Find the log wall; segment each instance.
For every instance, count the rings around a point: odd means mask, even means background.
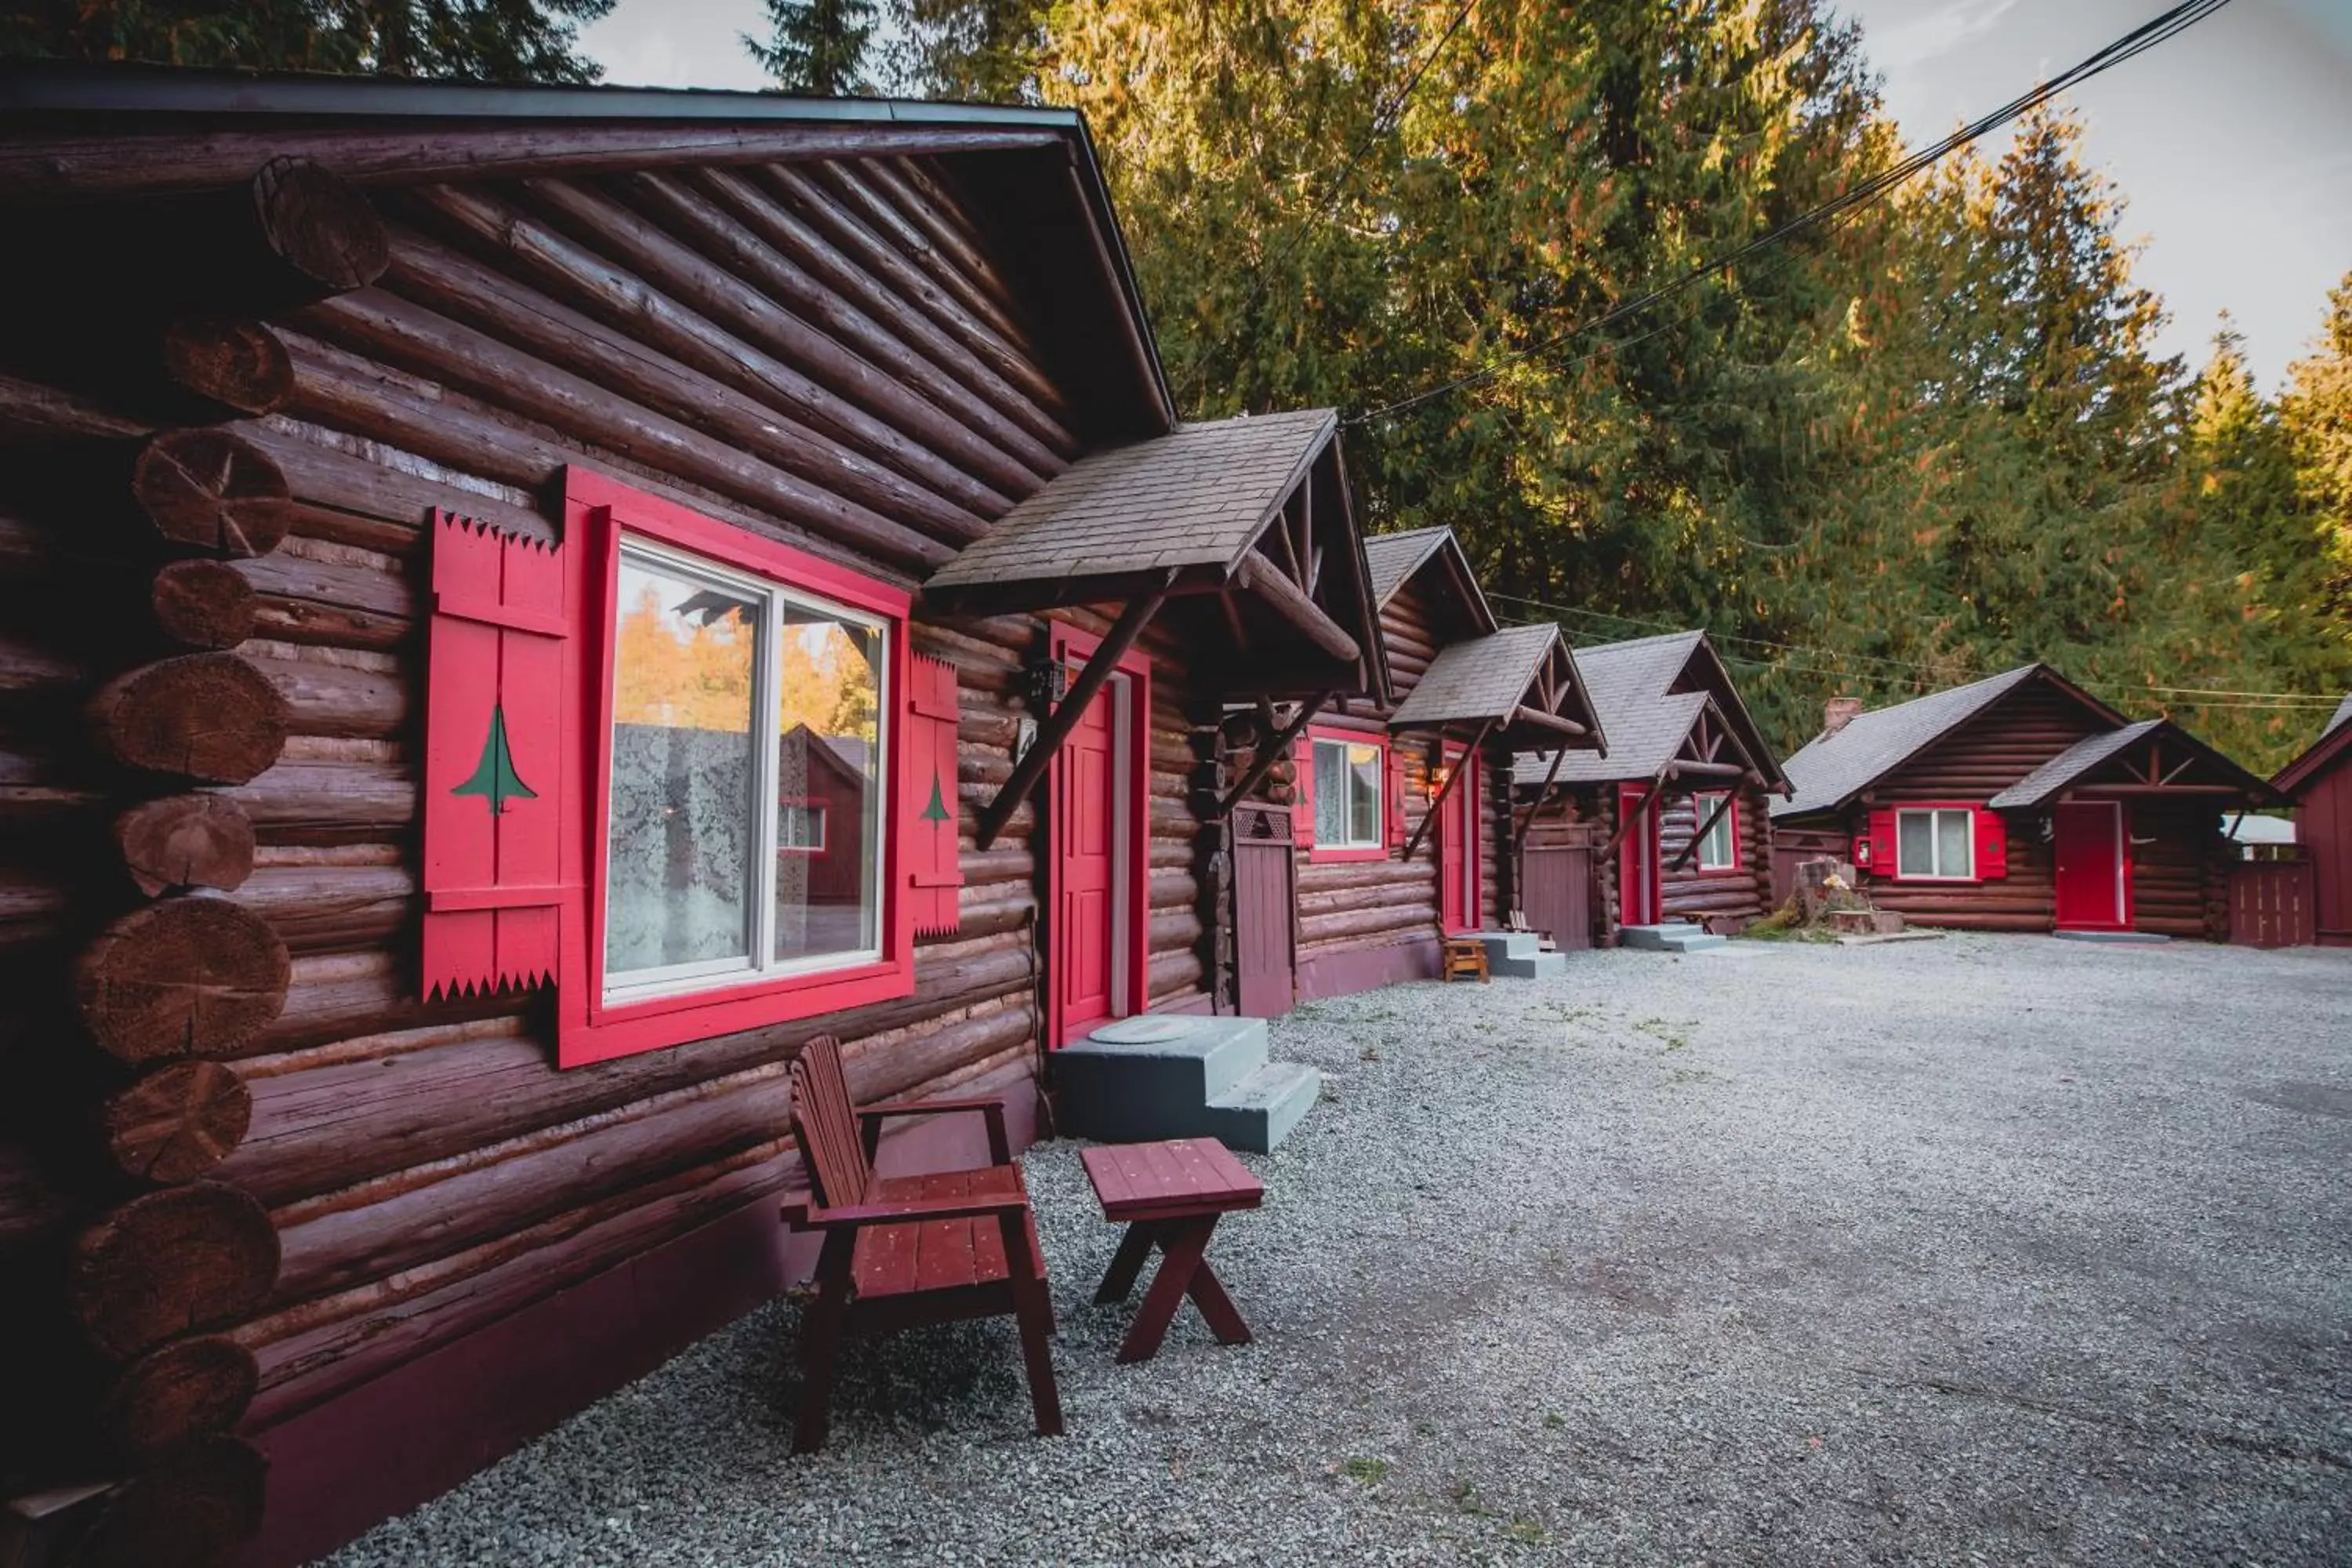
[[[888,159],[347,190],[329,180],[310,204],[375,246],[366,275],[246,304],[230,340],[171,360],[214,420],[197,428],[148,384],[0,351],[0,437],[20,456],[0,505],[0,589],[65,599],[0,642],[0,963],[22,1002],[0,1042],[21,1091],[0,1102],[0,1384],[14,1392],[0,1493],[91,1478],[127,1510],[162,1483],[215,1491],[203,1517],[241,1534],[260,1517],[249,1439],[754,1204],[793,1184],[786,1068],[816,1031],[842,1036],[858,1098],[918,1096],[976,1083],[1027,1089],[1039,1047],[1038,808],[1025,805],[984,852],[964,830],[961,929],[919,943],[911,998],[558,1073],[541,997],[419,995],[417,805],[427,521],[437,507],[547,538],[560,469],[582,463],[734,525],[909,584],[1097,439],[1030,322],[1027,290],[946,161]],[[1202,1003],[1208,971],[1191,787],[1199,711],[1182,648],[1154,641],[1148,994],[1155,1006]],[[1010,773],[1023,663],[1045,650],[1044,622],[1017,617],[914,628],[914,646],[956,665],[963,703],[958,793],[974,807]],[[74,1560],[93,1568],[216,1556],[227,1536],[169,1544],[100,1519]],[[204,1440],[232,1446],[188,1474],[145,1466]],[[147,350],[186,334],[159,319]]]

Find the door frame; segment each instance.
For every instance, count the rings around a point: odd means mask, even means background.
[[[1113,837],[1110,1005],[1114,1019],[1144,1012],[1148,999],[1148,894],[1150,671],[1148,657],[1133,648],[1119,659],[1101,693],[1112,700]],[[1059,803],[1067,777],[1063,754],[1056,752],[1046,777],[1045,885],[1045,1041],[1051,1049],[1068,1043],[1060,979],[1068,960],[1068,934],[1059,918],[1065,832]],[[1065,665],[1084,663],[1100,647],[1101,637],[1055,622],[1049,643],[1050,658]]]
[[[1623,828],[1619,843],[1615,907],[1616,926],[1657,924],[1663,918],[1661,827],[1664,785],[1619,783],[1617,803],[1619,826]],[[1643,869],[1645,899],[1640,919],[1627,918],[1631,886],[1624,873],[1628,857],[1639,855]],[[1630,800],[1646,819],[1637,826],[1624,828],[1624,816]]]
[[[1436,826],[1439,921],[1448,936],[1483,930],[1483,869],[1478,851],[1481,839],[1480,794],[1484,787],[1480,756],[1466,744],[1440,741],[1439,765],[1449,771],[1466,770],[1439,807],[1440,819]],[[1461,899],[1464,922],[1459,926],[1446,926],[1444,918],[1449,887]],[[1458,844],[1448,816],[1458,811],[1465,826]],[[1459,864],[1449,866],[1448,856],[1460,857]]]
[[[2128,807],[2123,801],[2095,800],[2061,801],[2052,807],[2053,928],[2061,931],[2131,931],[2135,924]],[[2063,812],[2104,808],[2113,814],[2116,888],[2114,906],[2118,918],[2113,922],[2063,919],[2059,910],[2063,889],[2059,868],[2060,825]]]

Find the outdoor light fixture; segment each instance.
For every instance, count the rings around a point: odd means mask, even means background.
[[[1065,661],[1050,658],[1030,663],[1027,668],[1027,700],[1033,711],[1042,714],[1048,712],[1066,696],[1069,684],[1069,671]]]

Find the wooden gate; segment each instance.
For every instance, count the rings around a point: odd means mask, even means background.
[[[1286,1013],[1294,1004],[1296,983],[1296,909],[1292,818],[1288,808],[1245,805],[1236,806],[1233,814],[1235,917],[1235,959],[1239,1012],[1244,1016],[1272,1017]]]
[[[1522,905],[1529,926],[1550,936],[1562,951],[1588,949],[1591,944],[1591,851],[1586,847],[1528,847],[1523,850],[1522,866]]]
[[[2233,944],[2270,947],[2309,945],[2315,941],[2313,866],[2307,858],[2235,862],[2229,867],[2230,940]]]

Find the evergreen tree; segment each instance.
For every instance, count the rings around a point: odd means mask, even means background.
[[[869,93],[874,89],[867,73],[867,57],[877,25],[874,0],[765,0],[772,35],[767,43],[744,35],[745,47],[773,79],[777,91],[824,97],[844,97]]]
[[[488,81],[585,83],[598,80],[602,68],[577,50],[577,26],[610,13],[614,0],[21,0],[0,18],[0,54],[266,69],[299,69]]]
[[[932,100],[991,103],[1034,102],[1040,99],[1035,79],[1051,5],[1050,0],[892,0],[892,39],[887,50],[893,91]]]
[[[2280,420],[2294,452],[2300,487],[2312,506],[2314,534],[2329,578],[2326,599],[2338,638],[2352,637],[2352,272],[2347,272],[2329,295],[2321,333],[2312,353],[2290,366],[2290,386],[2280,401]]]

